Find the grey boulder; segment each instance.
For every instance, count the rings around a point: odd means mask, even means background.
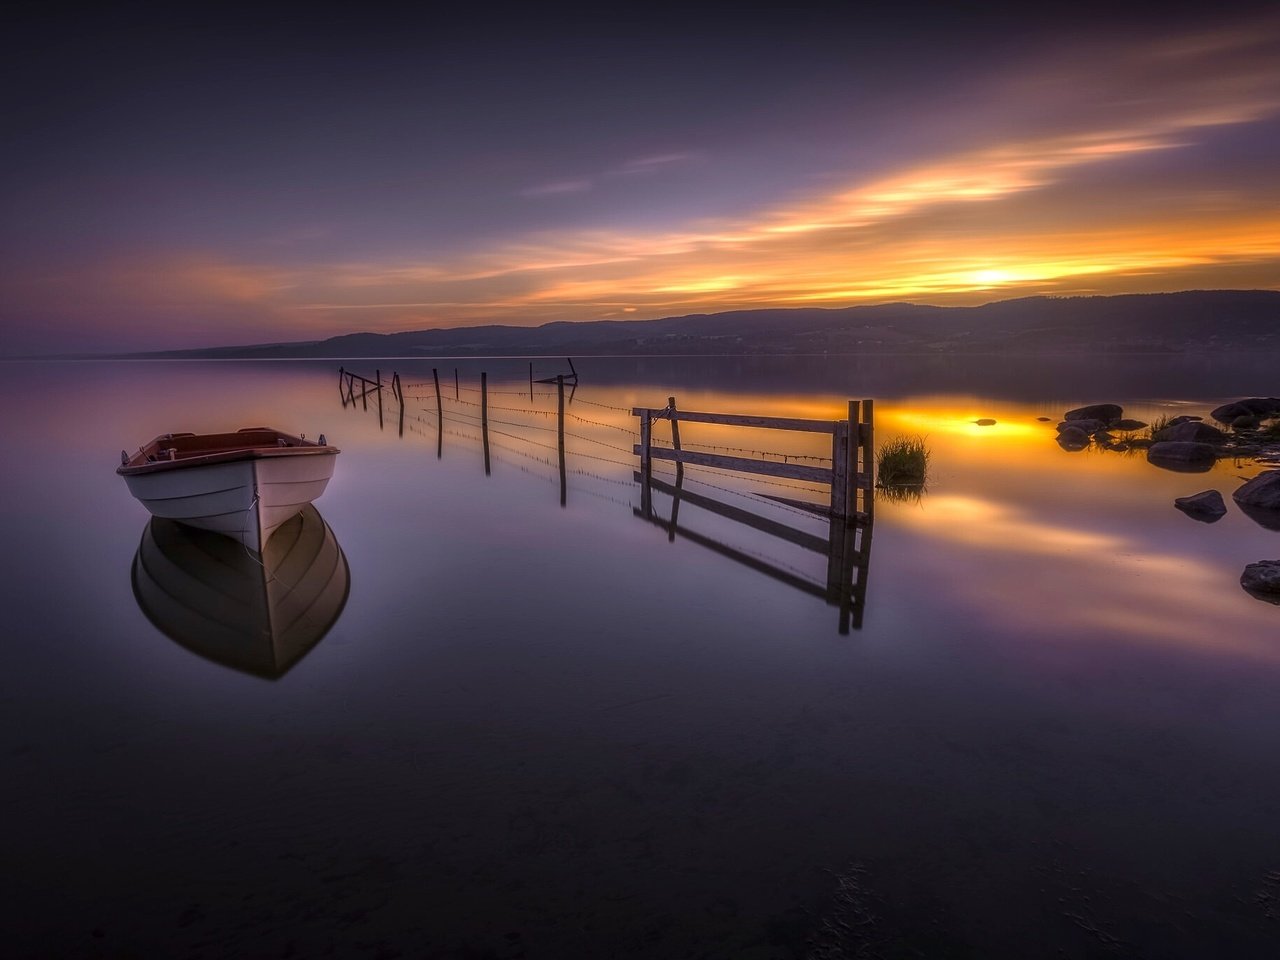
[[[1065,450],[1072,451],[1079,451],[1088,447],[1090,443],[1090,436],[1079,429],[1069,428],[1059,432],[1057,439],[1058,444]]]
[[[1162,429],[1157,436],[1160,441],[1188,441],[1200,443],[1211,443],[1220,442],[1226,439],[1226,434],[1211,425],[1194,421],[1190,421]]]
[[[1270,603],[1280,605],[1280,560],[1263,560],[1247,565],[1240,579],[1241,587],[1252,596]]]
[[[1211,444],[1185,441],[1163,441],[1153,444],[1148,450],[1148,461],[1154,465],[1167,469],[1183,472],[1204,472],[1211,469],[1217,458],[1216,450]]]
[[[1239,417],[1243,416],[1268,417],[1280,414],[1280,398],[1269,398],[1256,397],[1244,399],[1223,405],[1211,411],[1210,416],[1220,422],[1229,424]]]
[[[1071,429],[1077,430],[1089,435],[1096,433],[1105,429],[1107,425],[1103,421],[1095,419],[1081,419],[1072,421],[1068,420],[1064,420],[1058,424],[1057,429],[1060,434],[1066,430]]]
[[[1280,510],[1280,470],[1271,470],[1262,473],[1248,481],[1234,491],[1232,495],[1234,500],[1242,506],[1248,505],[1268,509]]]
[[[1227,512],[1223,498],[1217,490],[1209,490],[1187,497],[1176,498],[1174,502],[1175,507],[1193,519],[1203,522],[1212,523],[1222,518]]]
[[[1263,473],[1246,482],[1231,494],[1243,513],[1265,528],[1280,531],[1280,470],[1272,470]]]
[[[1123,409],[1119,404],[1105,403],[1088,405],[1065,412],[1063,419],[1068,421],[1093,419],[1105,422],[1120,419],[1123,415]]]

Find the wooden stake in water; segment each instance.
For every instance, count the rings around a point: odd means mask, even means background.
[[[490,454],[488,430],[487,405],[487,373],[481,371],[481,407],[482,429],[484,460],[484,467],[486,476],[490,475]]]
[[[440,388],[437,368],[433,368],[433,377],[435,388],[437,407],[438,446],[437,453],[438,459],[442,458],[443,419],[442,418],[442,399],[440,393]]]
[[[558,445],[560,488],[560,505],[565,508],[567,500],[566,464],[565,443],[565,416],[564,375],[557,375],[558,406]]]
[[[668,406],[670,417],[673,447],[677,451],[681,451],[681,446],[676,405],[676,401],[673,395],[668,398]],[[676,474],[677,484],[681,483],[683,479],[683,463],[677,460],[676,465]]]

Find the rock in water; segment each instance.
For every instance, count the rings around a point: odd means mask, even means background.
[[[989,426],[994,425],[998,422],[994,419],[988,418],[982,418],[974,421],[974,423],[979,426]]]
[[[1280,531],[1280,470],[1272,470],[1263,473],[1250,480],[1233,492],[1233,498],[1244,513],[1260,525],[1268,529]]]
[[[1052,422],[1050,417],[1041,416],[1036,418],[1037,421],[1042,422]]]
[[[1064,420],[1058,424],[1057,429],[1059,433],[1069,429],[1077,430],[1089,435],[1105,429],[1106,424],[1103,421],[1094,419],[1082,419],[1080,420],[1070,421]]]
[[[1068,428],[1059,432],[1057,439],[1058,444],[1065,450],[1072,451],[1078,451],[1087,448],[1090,443],[1089,435],[1080,429]]]
[[[1240,582],[1243,589],[1256,598],[1274,604],[1280,605],[1280,560],[1264,560],[1249,564],[1241,575]]]
[[[1203,421],[1202,417],[1190,415],[1181,415],[1170,419],[1165,426],[1176,426],[1182,423],[1197,421]]]
[[[1134,419],[1121,419],[1111,425],[1112,429],[1124,432],[1129,432],[1145,428],[1148,424],[1142,421]]]
[[[1190,421],[1173,426],[1169,426],[1158,432],[1158,439],[1162,441],[1188,441],[1200,443],[1213,443],[1220,442],[1226,439],[1226,434],[1211,425],[1200,422]]]
[[[1063,419],[1068,421],[1092,419],[1103,421],[1104,423],[1119,419],[1123,416],[1123,409],[1120,405],[1108,403],[1088,405],[1068,411],[1064,415]]]
[[[1215,490],[1208,490],[1188,497],[1176,498],[1174,502],[1175,507],[1194,519],[1202,522],[1211,523],[1215,522],[1227,513],[1224,501],[1220,493]]]
[[[1214,419],[1226,424],[1231,424],[1236,418],[1244,416],[1269,417],[1280,413],[1280,398],[1266,398],[1256,397],[1244,399],[1223,405],[1211,411],[1210,416]]]
[[[1267,509],[1280,510],[1280,470],[1271,470],[1260,474],[1248,481],[1232,493],[1233,499],[1242,506],[1249,505]]]
[[[1164,441],[1153,444],[1148,450],[1148,461],[1154,465],[1167,469],[1184,472],[1204,472],[1211,469],[1217,458],[1215,447],[1209,444],[1186,441]]]

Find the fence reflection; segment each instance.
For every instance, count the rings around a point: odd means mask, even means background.
[[[666,531],[671,542],[679,537],[699,545],[839,609],[838,630],[843,635],[861,628],[865,609],[873,525],[873,510],[849,521],[839,517],[830,517],[825,538],[717,499],[685,489],[683,473],[678,473],[673,484],[638,471],[633,475],[641,490],[641,506],[633,509],[633,515]],[[825,583],[813,580],[693,529],[680,521],[679,513],[683,503],[741,524],[776,539],[825,556],[827,561]],[[671,497],[670,516],[662,516],[654,509],[654,492]],[[874,496],[873,491],[866,491],[867,498]]]

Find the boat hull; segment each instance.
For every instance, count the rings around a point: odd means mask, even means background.
[[[223,534],[241,542],[248,549],[260,553],[274,531],[322,494],[334,472],[336,453],[319,448],[305,456],[272,456],[268,453],[248,459],[188,466],[178,469],[123,476],[132,495],[154,516]]]

